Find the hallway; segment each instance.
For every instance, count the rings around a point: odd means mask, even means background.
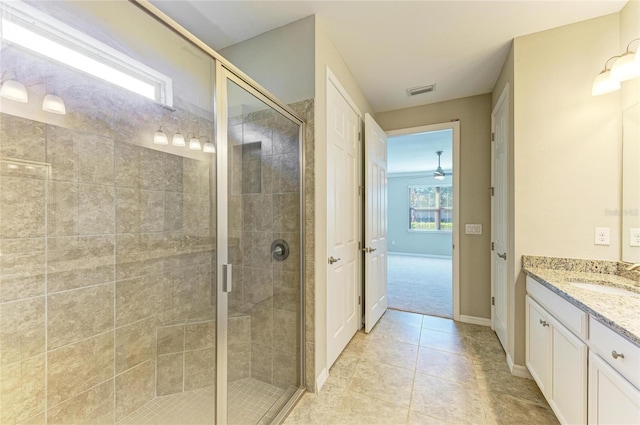
[[[416,313],[449,318],[453,318],[452,293],[452,258],[434,258],[419,256],[389,253],[388,258],[388,304],[390,308]]]
[[[319,394],[305,394],[286,420],[284,425],[341,425],[364,424],[368,425],[427,424],[558,424],[556,419],[534,381],[516,377],[510,374],[501,346],[490,328],[456,322],[446,319],[392,310],[388,310],[371,334],[357,333],[331,369],[329,378]]]

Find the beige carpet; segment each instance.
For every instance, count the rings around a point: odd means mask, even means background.
[[[452,260],[414,256],[401,255],[389,253],[388,258],[388,307],[390,308],[422,314],[449,318],[453,317],[452,310]]]

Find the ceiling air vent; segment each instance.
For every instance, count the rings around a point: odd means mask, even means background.
[[[413,96],[425,93],[431,92],[435,90],[435,84],[430,84],[432,85],[422,86],[418,87],[408,88],[407,91],[408,96]]]

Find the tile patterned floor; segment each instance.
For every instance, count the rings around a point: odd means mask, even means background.
[[[229,424],[238,425],[252,425],[257,424],[276,402],[285,391],[280,388],[253,378],[246,378],[230,382],[228,388],[228,398],[229,410],[228,414]]]
[[[451,318],[453,309],[452,304],[452,260],[444,258],[434,258],[388,253],[388,304],[390,308],[422,314]]]
[[[494,333],[487,327],[459,323],[446,319],[392,310],[388,310],[370,335],[358,332],[330,370],[330,377],[319,394],[305,394],[286,420],[284,425],[345,425],[490,424],[519,425],[529,424],[542,425],[559,423],[534,382],[510,374],[502,348]]]
[[[213,425],[215,416],[214,412],[215,392],[214,387],[205,387],[205,388],[158,397],[150,401],[118,422],[118,425]]]
[[[157,397],[118,422],[118,425],[213,425],[215,420],[215,391],[213,386],[196,390],[178,393],[161,397]],[[260,422],[261,420],[280,399],[285,391],[273,385],[251,378],[246,378],[230,382],[228,387],[229,419],[229,424],[236,425],[254,425]]]

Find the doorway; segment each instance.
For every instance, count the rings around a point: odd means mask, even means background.
[[[458,313],[457,256],[455,251],[458,222],[457,218],[458,204],[457,175],[459,122],[453,122],[389,132],[388,147],[388,251],[388,288],[389,308],[423,314],[457,319]]]

